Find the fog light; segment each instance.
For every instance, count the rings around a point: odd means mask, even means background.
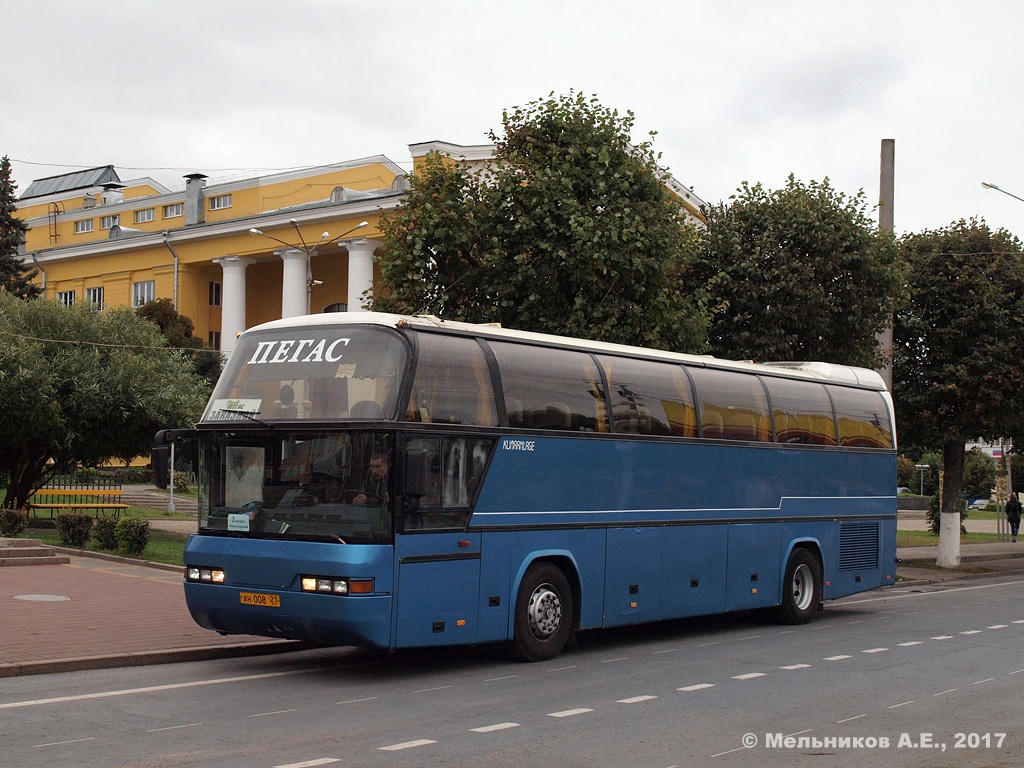
[[[301,589],[304,591],[316,591],[317,579],[313,577],[302,577],[301,582]]]

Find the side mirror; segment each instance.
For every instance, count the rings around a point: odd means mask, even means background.
[[[405,494],[406,500],[404,512],[409,513],[415,512],[419,505],[421,497],[427,494],[430,459],[430,455],[426,449],[418,448],[411,448],[406,451],[404,476],[405,484]]]
[[[167,489],[169,485],[169,460],[170,450],[168,446],[154,446],[151,453],[151,464],[154,475],[154,482],[156,486],[161,489]]]

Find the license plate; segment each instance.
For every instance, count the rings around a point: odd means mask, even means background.
[[[240,601],[242,604],[266,607],[272,607],[277,608],[281,607],[280,595],[248,592],[240,592]]]

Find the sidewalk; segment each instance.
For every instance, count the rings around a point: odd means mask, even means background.
[[[185,606],[180,567],[152,565],[120,558],[103,558],[72,555],[70,564],[0,568],[0,677],[189,661],[300,650],[310,646],[301,643],[246,636],[221,636],[195,624]],[[899,548],[898,585],[935,583],[975,576],[1024,572],[1024,538],[1021,543],[1001,542],[961,545],[962,568],[953,571],[934,568],[938,546]],[[152,520],[152,527],[182,533],[195,531],[196,520]],[[995,528],[995,521],[967,521],[969,529]],[[899,528],[915,529],[926,523],[900,517]]]

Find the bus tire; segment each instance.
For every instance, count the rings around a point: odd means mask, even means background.
[[[774,610],[774,618],[779,624],[794,625],[805,624],[811,619],[822,600],[822,579],[820,566],[815,556],[806,548],[796,548],[791,553],[786,569],[783,583],[781,603]]]
[[[522,661],[542,661],[552,658],[560,653],[571,635],[574,611],[572,591],[568,580],[562,570],[550,562],[542,561],[530,566],[524,576],[518,591],[515,605],[514,630],[511,648],[513,655]]]

